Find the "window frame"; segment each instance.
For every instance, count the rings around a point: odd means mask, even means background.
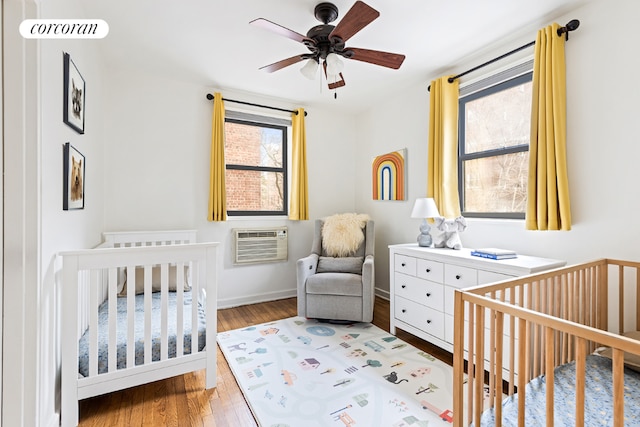
[[[236,217],[247,216],[251,217],[264,216],[288,216],[288,210],[288,142],[289,126],[267,123],[258,121],[244,120],[235,118],[225,117],[225,126],[227,122],[264,128],[276,129],[282,131],[282,167],[260,166],[254,166],[242,164],[230,164],[225,161],[225,170],[240,170],[262,172],[274,172],[283,174],[283,209],[278,211],[250,210],[227,210],[227,215],[231,217]]]
[[[471,153],[465,153],[465,136],[466,118],[465,111],[466,103],[471,101],[497,93],[532,81],[533,77],[533,70],[518,75],[463,96],[459,97],[458,142],[458,191],[462,216],[472,218],[499,219],[525,219],[525,212],[473,212],[464,210],[465,202],[464,204],[465,196],[464,191],[465,185],[464,176],[465,178],[464,168],[465,162],[478,159],[511,154],[522,152],[529,151],[530,144],[524,144],[503,148],[493,149]]]

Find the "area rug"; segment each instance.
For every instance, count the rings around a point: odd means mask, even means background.
[[[336,325],[298,317],[286,319],[217,334],[217,341],[260,426],[265,427],[300,427],[349,426],[353,425],[391,427],[451,426],[452,416],[453,371],[452,367],[369,323],[357,323],[350,325]]]

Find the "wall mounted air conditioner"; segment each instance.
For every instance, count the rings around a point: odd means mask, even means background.
[[[279,261],[287,260],[287,256],[288,236],[287,227],[271,227],[269,228],[232,229],[233,235],[233,260],[234,264],[246,264]]]

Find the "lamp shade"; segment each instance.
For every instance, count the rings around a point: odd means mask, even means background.
[[[344,63],[340,59],[338,55],[334,53],[329,53],[325,59],[326,67],[326,71],[328,75],[337,75],[342,71],[344,67]]]
[[[412,218],[430,218],[439,217],[440,215],[434,200],[433,198],[418,198],[415,202],[411,215]]]
[[[316,76],[318,67],[318,63],[312,58],[310,58],[306,63],[300,70],[302,74],[306,77],[311,80],[314,80]]]

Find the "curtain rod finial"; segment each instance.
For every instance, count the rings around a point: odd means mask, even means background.
[[[580,21],[576,19],[574,19],[570,21],[563,27],[558,28],[557,33],[560,37],[563,33],[566,34],[566,40],[568,40],[569,32],[572,31],[576,30],[579,26],[580,25]]]
[[[207,99],[209,100],[213,100],[214,98],[215,97],[211,94],[209,92],[206,96]]]
[[[579,26],[580,25],[580,21],[576,19],[573,19],[567,23],[566,27],[568,31],[572,31],[576,30]]]

